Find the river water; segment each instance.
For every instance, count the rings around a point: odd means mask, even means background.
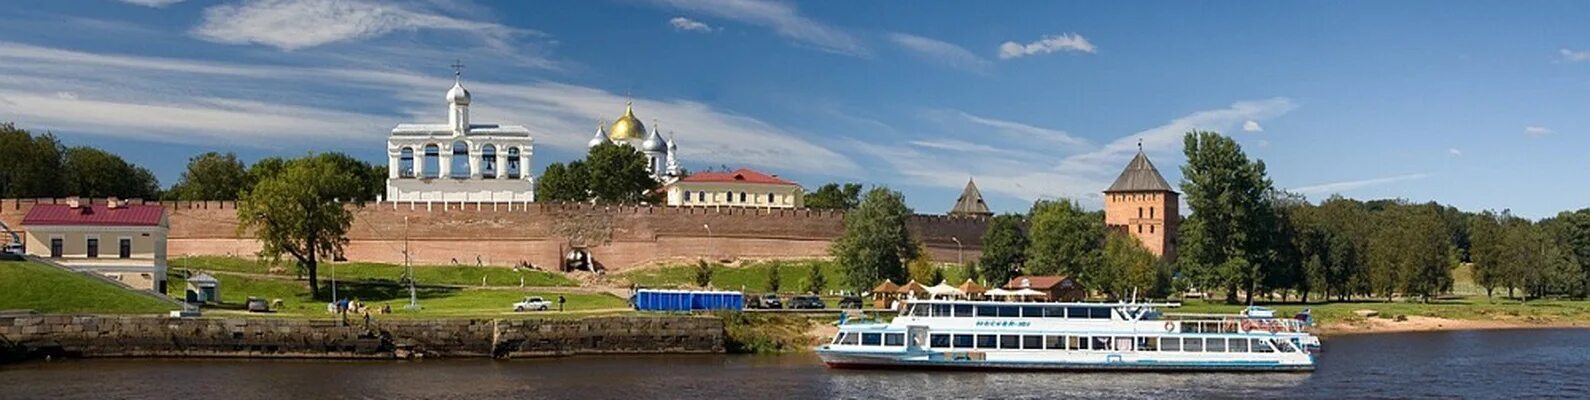
[[[1001,398],[1286,398],[1290,399],[1437,398],[1590,398],[1590,330],[1510,330],[1360,335],[1327,338],[1317,371],[1310,373],[1183,373],[949,372],[827,369],[812,355],[768,356],[600,356],[502,361],[480,360],[368,361],[108,359],[37,362],[0,366],[0,399],[282,399],[357,398],[380,399],[430,398],[444,399],[531,398],[699,399],[706,398],[766,399],[905,398],[950,399]]]

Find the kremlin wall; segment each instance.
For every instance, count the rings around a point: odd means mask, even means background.
[[[724,260],[826,257],[830,242],[843,232],[843,212],[829,210],[618,206],[579,204],[501,203],[384,203],[345,204],[354,216],[345,248],[346,260],[402,263],[405,234],[415,264],[476,264],[511,266],[524,261],[543,269],[557,269],[561,257],[575,247],[585,247],[598,263],[613,273],[652,262],[691,261],[701,258]],[[260,247],[248,234],[237,233],[236,202],[129,201],[135,203],[164,205],[169,218],[168,255],[174,257],[201,255],[251,257]],[[968,261],[978,258],[987,218],[916,215],[908,223],[935,261],[957,262],[957,237]],[[65,203],[65,199],[0,199],[0,219],[22,234],[21,219],[34,204]],[[105,199],[93,199],[94,204],[103,204]]]

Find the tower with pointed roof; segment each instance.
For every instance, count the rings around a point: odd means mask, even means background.
[[[1113,229],[1123,230],[1137,239],[1154,254],[1169,262],[1176,257],[1176,237],[1179,220],[1179,194],[1166,181],[1140,147],[1138,152],[1111,186],[1103,192],[1105,199],[1105,221],[1107,226]]]
[[[953,206],[947,215],[959,217],[985,217],[993,215],[992,211],[987,206],[982,195],[976,186],[973,180],[969,179],[967,184]]]
[[[642,123],[633,110],[633,102],[627,102],[625,112],[608,126],[599,122],[597,132],[588,143],[588,147],[594,147],[606,143],[628,146],[642,153],[648,160],[647,170],[656,181],[666,184],[679,179],[682,169],[675,158],[677,149],[671,138],[664,138],[658,128],[658,123],[654,120],[650,130]]]

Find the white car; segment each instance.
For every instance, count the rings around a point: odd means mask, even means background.
[[[545,300],[541,297],[527,297],[524,300],[514,304],[513,308],[515,312],[532,311],[544,311],[549,310],[551,303]]]

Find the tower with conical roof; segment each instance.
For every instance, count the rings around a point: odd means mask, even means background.
[[[1179,220],[1179,194],[1167,182],[1139,146],[1139,151],[1111,186],[1103,192],[1105,199],[1105,221],[1107,226],[1113,229],[1123,230],[1139,240],[1153,253],[1165,260],[1174,260],[1176,256],[1176,237]]]
[[[964,217],[985,217],[993,215],[993,214],[986,204],[983,197],[971,178],[968,182],[952,208],[947,214],[951,216]]]

